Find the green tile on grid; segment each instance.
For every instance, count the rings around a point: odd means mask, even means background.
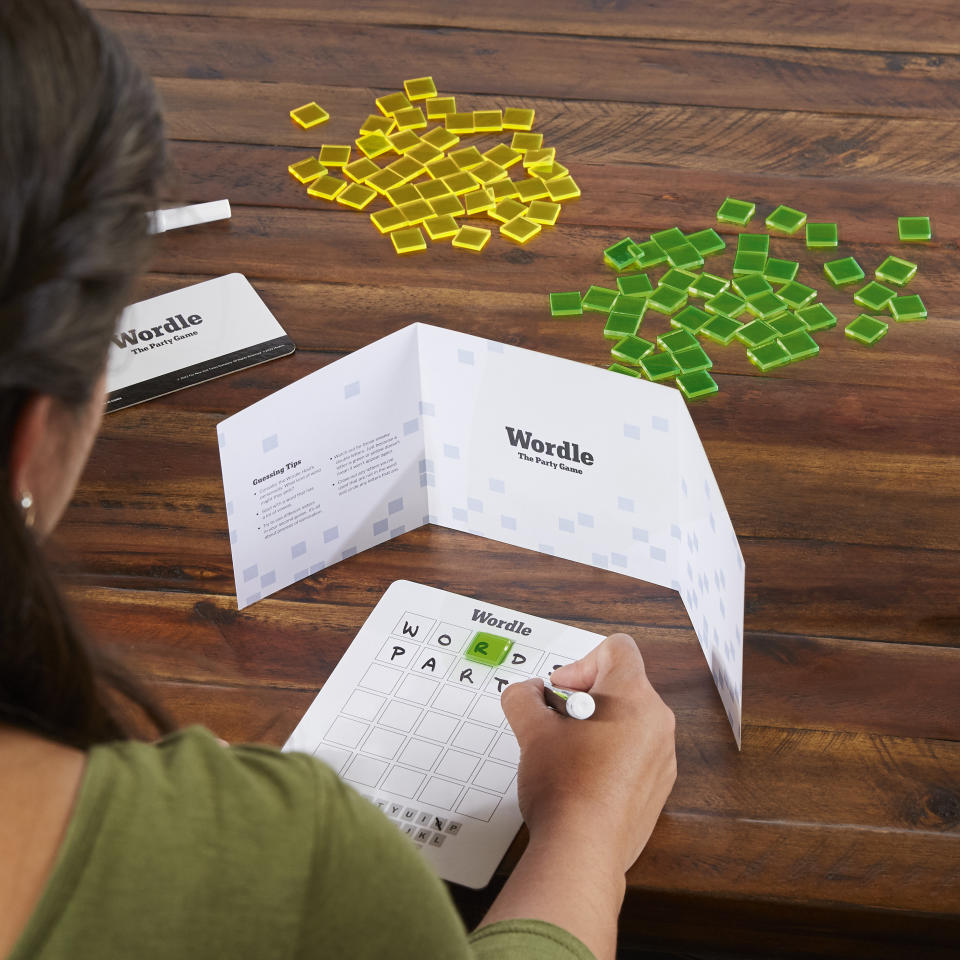
[[[887,308],[890,301],[897,294],[894,290],[875,281],[871,281],[852,295],[855,303],[874,312],[878,312]]]
[[[898,222],[898,235],[901,242],[918,242],[929,241],[932,237],[932,230],[930,217],[899,217]]]
[[[848,324],[844,331],[845,335],[867,345],[871,345],[883,337],[888,329],[888,324],[876,318],[861,313],[855,320]]]
[[[673,314],[686,304],[687,298],[686,291],[660,284],[647,298],[649,309],[668,315]]]
[[[767,257],[765,253],[749,251],[740,251],[735,256],[733,266],[733,272],[734,276],[738,276],[751,273],[755,273],[762,274],[765,267]]]
[[[815,331],[833,328],[837,325],[837,318],[823,303],[817,303],[796,310],[795,314],[806,326],[808,330]]]
[[[790,362],[791,358],[787,349],[776,340],[747,350],[747,355],[751,362],[763,371],[778,367]]]
[[[782,337],[797,332],[806,332],[807,328],[805,323],[793,313],[788,312],[767,321]]]
[[[655,344],[637,336],[629,335],[619,340],[611,349],[612,356],[627,363],[635,365],[644,357],[655,351]]]
[[[707,312],[724,315],[733,318],[739,317],[746,309],[746,301],[727,290],[707,300],[704,305]]]
[[[799,330],[778,338],[779,342],[783,348],[787,350],[791,361],[801,360],[818,354],[820,350],[819,344],[814,340],[806,330]]]
[[[866,276],[863,270],[853,256],[825,262],[824,265],[824,273],[831,284],[838,287],[858,282]]]
[[[688,305],[672,317],[670,322],[671,326],[677,329],[684,329],[688,331],[692,334],[695,333],[710,319],[711,315],[697,307]]]
[[[652,282],[647,274],[643,273],[635,273],[617,277],[617,285],[621,293],[632,296],[644,296],[653,291],[654,287]]]
[[[927,310],[919,295],[895,296],[890,302],[890,308],[894,319],[899,322],[921,320],[927,318]]]
[[[585,311],[599,312],[608,313],[620,292],[618,291],[595,285],[591,285],[582,300],[582,306]]]
[[[763,276],[766,280],[784,283],[791,281],[795,278],[799,270],[799,262],[786,260],[773,257],[768,257],[763,272]]]
[[[806,223],[807,215],[800,211],[781,204],[767,217],[765,223],[768,228],[777,230],[791,235],[796,233]]]
[[[743,226],[750,222],[755,212],[755,204],[727,197],[723,202],[717,212],[717,220],[721,222],[728,222]]]
[[[698,343],[692,347],[672,353],[675,362],[681,373],[684,374],[712,368],[712,360]]]
[[[698,332],[718,343],[726,345],[731,342],[742,325],[739,321],[722,315],[713,315],[710,320],[702,326]]]
[[[772,292],[773,288],[769,281],[759,274],[747,274],[747,275],[735,278],[732,283],[733,289],[741,296],[748,301],[753,297]]]
[[[767,255],[769,252],[770,237],[766,234],[762,234],[745,233],[739,235],[737,239],[737,253],[750,252],[758,252]]]
[[[637,378],[640,378],[642,375],[640,370],[631,368],[617,363],[612,363],[607,369],[610,371]]]
[[[702,256],[691,243],[685,242],[674,247],[670,247],[665,250],[668,262],[674,267],[685,269],[693,267],[698,268],[703,266],[704,261]]]
[[[788,310],[788,304],[778,295],[771,292],[767,292],[756,296],[747,302],[747,310],[755,316],[765,320],[778,316]]]
[[[616,312],[611,312],[608,317],[603,330],[603,337],[607,339],[619,340],[626,336],[635,335],[640,325],[640,319],[632,315]]]
[[[657,381],[673,377],[680,373],[671,353],[657,353],[642,358],[639,362],[640,367],[650,381]]]
[[[817,295],[816,290],[796,281],[793,281],[780,288],[777,295],[786,302],[791,308],[796,309],[805,306],[815,300]]]
[[[898,287],[904,287],[915,275],[918,268],[916,264],[894,256],[888,256],[876,269],[875,274],[877,278],[893,284]]]
[[[660,280],[660,285],[669,287],[686,292],[692,282],[696,280],[696,274],[680,268],[671,268],[664,273]]]
[[[604,263],[619,271],[625,270],[636,264],[636,258],[631,248],[635,245],[632,238],[626,237],[603,251]]]
[[[674,353],[679,351],[697,345],[697,340],[687,329],[674,329],[667,333],[657,336],[657,343],[663,351]]]
[[[838,225],[834,223],[813,223],[807,222],[805,240],[807,249],[823,249],[836,248],[838,244]]]
[[[740,327],[734,337],[751,349],[773,341],[778,337],[778,332],[763,320],[755,320]]]
[[[689,285],[688,292],[689,295],[705,299],[709,299],[725,291],[730,285],[730,281],[712,274],[705,272]]]
[[[699,253],[703,257],[707,257],[721,252],[726,248],[726,244],[722,237],[712,228],[709,228],[689,235],[688,234],[686,239]]]
[[[719,391],[718,384],[706,370],[702,370],[677,376],[675,381],[687,400],[693,400],[714,394]]]

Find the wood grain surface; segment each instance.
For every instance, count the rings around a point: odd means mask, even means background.
[[[96,642],[122,655],[182,723],[203,723],[230,740],[282,744],[390,581],[405,577],[602,632],[625,630],[639,638],[653,680],[678,717],[679,780],[653,838],[631,873],[620,929],[625,956],[651,949],[698,957],[947,957],[960,943],[960,486],[960,36],[951,0],[849,2],[558,0],[552,3],[337,0],[96,0],[90,4],[156,80],[168,118],[171,201],[232,200],[232,220],[163,235],[139,293],[147,297],[232,271],[246,274],[299,347],[294,356],[110,415],[52,550],[75,608]],[[612,281],[599,252],[626,234],[717,226],[716,208],[727,194],[756,201],[762,216],[782,201],[840,225],[841,254],[807,251],[798,238],[775,238],[775,254],[801,260],[801,275],[846,322],[860,311],[822,278],[822,261],[850,253],[871,269],[892,252],[921,266],[908,292],[921,293],[931,314],[923,324],[897,324],[871,349],[828,330],[820,357],[762,375],[737,347],[710,349],[720,394],[690,407],[737,532],[747,565],[743,752],[738,753],[682,603],[668,590],[440,528],[419,528],[237,612],[215,435],[215,423],[276,389],[410,322],[422,320],[596,365],[610,363],[597,319],[553,320],[546,307],[547,292]],[[400,259],[364,216],[309,197],[285,168],[325,142],[349,143],[377,97],[424,73],[466,108],[535,106],[537,125],[583,188],[556,226],[522,248],[495,237],[480,257],[438,245],[421,256]],[[521,833],[488,891],[453,891],[467,921],[478,919],[522,849]],[[896,242],[896,216],[931,214],[935,242],[907,249]],[[333,114],[328,125],[305,132],[288,121],[289,109],[314,98]],[[708,262],[715,273],[730,270],[729,252]]]

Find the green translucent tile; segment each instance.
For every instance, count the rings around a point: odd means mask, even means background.
[[[627,237],[603,251],[604,262],[618,271],[624,270],[636,264],[636,258],[633,249],[636,245],[632,239]]]
[[[697,345],[697,340],[687,329],[675,329],[668,333],[657,336],[657,342],[663,351],[674,353]]]
[[[768,280],[785,283],[793,280],[796,276],[799,270],[799,263],[795,261],[791,261],[772,257],[768,257],[763,273],[763,277]]]
[[[778,342],[788,352],[791,361],[801,360],[818,354],[820,350],[819,346],[806,330],[799,330],[780,337]]]
[[[610,371],[633,377],[641,377],[641,371],[616,363],[612,363],[607,369]]]
[[[737,253],[746,252],[769,254],[770,237],[765,234],[755,234],[747,233],[738,235],[737,246]]]
[[[675,376],[680,372],[671,353],[657,353],[641,358],[638,364],[650,381],[658,381]]]
[[[678,227],[673,227],[666,230],[658,231],[650,234],[650,239],[664,250],[686,242],[686,237]]]
[[[495,666],[502,664],[514,643],[512,639],[507,638],[490,633],[478,632],[473,638],[464,654],[465,658],[474,662]]]
[[[684,374],[676,378],[676,382],[686,399],[693,400],[714,394],[719,391],[718,385],[711,375],[705,370]]]
[[[683,291],[687,291],[690,285],[696,278],[696,274],[679,268],[672,268],[664,273],[660,280],[660,285],[670,287]]]
[[[670,316],[685,305],[687,300],[686,290],[678,290],[672,287],[661,285],[647,298],[650,309]]]
[[[861,313],[855,320],[848,324],[844,331],[845,335],[865,344],[869,345],[874,343],[885,335],[888,329],[888,324],[878,319]]]
[[[556,317],[561,316],[577,316],[582,315],[583,311],[580,291],[574,291],[572,292],[564,292],[552,293],[549,295],[550,311],[552,316]]]
[[[743,251],[736,254],[734,259],[733,268],[733,272],[735,276],[751,273],[757,273],[762,274],[766,263],[767,255],[761,252]]]
[[[865,278],[865,273],[857,261],[852,256],[830,261],[824,263],[824,273],[831,284],[838,287],[857,282]]]
[[[721,252],[726,248],[726,244],[722,237],[712,228],[710,228],[691,234],[687,235],[687,240],[699,253],[703,257],[707,257]]]
[[[758,347],[773,341],[778,337],[778,332],[763,320],[755,320],[740,327],[734,336],[749,348]]]
[[[647,302],[646,297],[638,296],[629,296],[621,293],[614,302],[611,308],[611,313],[616,312],[634,316],[641,321],[647,309]]]
[[[651,267],[666,262],[667,258],[663,249],[655,241],[651,240],[646,242],[635,245],[636,249],[635,251],[638,264],[643,268]]]
[[[710,319],[711,315],[697,307],[689,305],[672,317],[670,322],[672,327],[689,331],[691,334],[695,333]]]
[[[584,310],[588,311],[608,313],[620,292],[604,287],[591,285],[582,300],[582,305]]]
[[[888,256],[881,265],[876,268],[875,274],[878,279],[886,281],[902,288],[914,277],[918,268],[916,264],[910,262],[894,256]]]
[[[780,204],[765,220],[766,227],[790,234],[794,234],[806,223],[807,215],[803,212]]]
[[[699,344],[695,346],[673,353],[673,358],[682,374],[713,368],[712,360]]]
[[[896,296],[892,298],[889,305],[894,319],[899,322],[921,320],[927,318],[927,310],[919,295]]]
[[[747,355],[751,362],[763,371],[778,367],[790,362],[791,358],[789,352],[777,340],[757,347],[748,349]]]
[[[793,313],[788,312],[767,321],[771,327],[775,329],[781,337],[807,330],[806,324]]]
[[[779,289],[778,296],[788,304],[791,308],[796,309],[806,305],[816,299],[817,294],[816,290],[796,281],[791,281]]]
[[[818,303],[796,310],[796,316],[804,323],[808,330],[814,331],[834,328],[837,324],[837,318],[825,305]]]
[[[701,267],[704,262],[703,257],[692,244],[685,242],[673,247],[667,248],[665,252],[669,263],[674,267],[682,268],[697,267]]]
[[[695,280],[688,288],[688,294],[692,296],[708,299],[712,298],[725,291],[730,285],[730,281],[709,273],[704,273]]]
[[[617,278],[617,286],[622,294],[632,296],[645,296],[654,290],[653,284],[648,275],[644,273],[636,273]]]
[[[932,237],[931,221],[929,217],[899,217],[898,222],[898,234],[901,242],[918,242],[929,241]]]
[[[747,275],[733,279],[732,288],[741,296],[748,301],[753,297],[772,292],[773,288],[769,282],[759,274],[747,274]]]
[[[894,290],[872,280],[865,286],[853,294],[854,302],[874,312],[878,312],[886,308],[889,302],[896,294]]]
[[[743,226],[749,223],[755,213],[755,204],[727,197],[718,209],[716,217],[719,222],[728,222]]]
[[[711,313],[724,315],[733,318],[739,317],[746,309],[746,301],[732,293],[728,291],[724,291],[706,301],[704,306],[707,311]]]
[[[639,363],[640,359],[654,352],[655,344],[638,336],[628,335],[617,342],[611,350],[612,356],[627,363],[635,365]]]
[[[725,345],[731,342],[742,325],[739,321],[720,315],[714,315],[707,323],[702,326],[698,332],[715,342]]]
[[[836,248],[838,244],[838,227],[836,223],[808,223],[806,225],[806,235],[805,240],[807,249],[815,249]]]
[[[748,301],[747,310],[755,316],[766,320],[780,315],[788,310],[788,306],[782,298],[776,294],[771,292],[760,294]]]
[[[636,334],[641,322],[639,318],[630,314],[611,312],[608,317],[603,330],[603,336],[607,339],[619,340],[626,336],[631,336]]]

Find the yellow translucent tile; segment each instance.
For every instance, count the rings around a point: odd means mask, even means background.
[[[501,143],[486,151],[482,156],[506,169],[519,162],[522,158],[522,152],[518,151],[503,143]]]
[[[460,170],[469,170],[480,165],[484,162],[484,157],[474,145],[451,152],[448,156],[454,162]]]
[[[460,169],[455,162],[448,157],[433,161],[426,165],[428,174],[435,179],[439,179],[460,172]]]
[[[571,176],[564,176],[547,182],[546,186],[551,200],[558,201],[575,198],[581,195],[580,189]]]
[[[473,111],[474,123],[474,130],[477,132],[497,132],[503,130],[503,116],[501,110]]]
[[[462,200],[465,211],[467,215],[474,215],[492,209],[496,202],[494,195],[489,189],[481,189],[463,195]]]
[[[376,104],[379,110],[386,116],[393,117],[397,111],[410,108],[412,104],[403,93],[398,92],[375,99]]]
[[[531,177],[527,179],[518,181],[515,184],[518,198],[524,202],[529,202],[542,199],[550,196],[545,184],[539,177]]]
[[[460,142],[460,138],[454,134],[442,127],[436,127],[421,136],[422,141],[427,143],[441,151],[445,151]]]
[[[360,134],[379,133],[385,135],[389,134],[395,127],[395,122],[392,117],[370,114],[360,128]]]
[[[425,250],[427,247],[427,243],[418,227],[396,230],[390,234],[391,240],[395,249],[398,254],[405,254]]]
[[[431,180],[418,184],[410,184],[418,193],[423,199],[430,200],[447,195],[453,195],[448,186],[440,180]]]
[[[359,149],[367,158],[374,158],[392,150],[391,144],[383,134],[377,133],[363,135],[354,141]]]
[[[500,230],[501,235],[505,236],[521,244],[525,244],[542,230],[541,224],[531,221],[521,214],[501,225]]]
[[[557,221],[561,208],[560,204],[542,200],[535,200],[529,204],[528,210],[526,214],[527,219],[539,224],[548,225],[554,225]]]
[[[297,124],[306,129],[310,128],[326,121],[329,119],[329,114],[315,102],[311,102],[290,111],[290,116]]]
[[[421,195],[415,185],[409,183],[396,186],[391,188],[386,191],[387,198],[394,207],[399,205],[421,199]]]
[[[348,177],[357,182],[363,182],[380,171],[380,167],[368,158],[364,157],[347,164],[343,167],[343,171]]]
[[[424,165],[433,160],[443,157],[443,151],[426,142],[422,142],[406,151],[406,155]]]
[[[426,100],[437,96],[437,89],[433,77],[424,77],[405,80],[403,84],[406,95],[410,101]]]
[[[472,169],[468,172],[481,183],[485,186],[508,177],[506,169],[491,160],[487,160]]]
[[[503,129],[508,130],[512,130],[527,131],[531,130],[534,120],[535,113],[534,109],[508,108],[503,111]]]
[[[458,134],[475,132],[474,123],[474,116],[472,112],[467,113],[455,113],[447,114],[445,118],[445,128],[450,131]]]
[[[323,145],[320,150],[319,157],[321,163],[328,168],[335,167],[344,167],[350,160],[352,147],[348,145]]]
[[[537,166],[530,168],[529,172],[534,173],[546,182],[569,174],[569,169],[560,163],[555,162],[547,166]]]
[[[294,164],[288,165],[288,171],[301,183],[307,183],[321,176],[327,172],[325,168],[316,157],[311,156]]]
[[[438,240],[448,238],[457,234],[460,228],[454,217],[450,215],[443,215],[425,220],[423,226],[431,240]]]
[[[556,150],[552,147],[526,151],[523,156],[523,165],[525,168],[538,167],[550,167],[555,161]]]
[[[416,161],[408,157],[404,156],[388,165],[385,169],[398,175],[403,183],[407,182],[425,172],[425,167]]]
[[[456,247],[467,249],[477,252],[481,251],[490,239],[491,233],[488,229],[470,226],[462,226],[452,240],[452,245]]]
[[[477,181],[467,172],[463,171],[459,171],[458,173],[442,178],[442,180],[456,196],[462,195],[475,189],[477,185]]]
[[[423,142],[419,136],[411,130],[401,130],[387,136],[387,139],[394,151],[401,155],[409,149]]]
[[[328,174],[324,175],[314,180],[308,185],[307,190],[309,195],[328,200],[334,200],[337,196],[346,186],[346,182]]]
[[[402,212],[394,207],[389,207],[371,214],[369,217],[380,233],[384,234],[408,225],[408,221]]]
[[[406,217],[408,223],[412,225],[417,225],[427,219],[432,218],[435,214],[434,210],[431,204],[421,198],[415,200],[401,205],[396,208]]]
[[[399,110],[393,115],[399,130],[409,130],[422,129],[427,126],[427,121],[422,109],[419,107],[410,107],[410,108]]]
[[[459,216],[464,213],[464,208],[460,201],[454,194],[451,193],[428,201],[435,215],[438,216],[446,215]]]
[[[505,179],[491,183],[489,188],[495,200],[498,201],[509,198],[519,197],[518,183],[509,179]]]
[[[528,150],[542,149],[543,134],[526,132],[516,132],[513,136],[511,144],[512,149],[524,153]]]
[[[517,200],[510,198],[501,201],[490,211],[489,216],[503,223],[505,223],[519,216],[525,215],[527,208]]]
[[[401,177],[391,170],[383,169],[380,172],[367,178],[365,183],[385,195],[387,190],[399,185],[403,182]]]
[[[358,183],[352,183],[339,192],[335,199],[337,203],[359,210],[363,209],[377,196],[377,192],[373,189]]]
[[[436,97],[428,101],[426,105],[427,109],[427,117],[432,120],[443,119],[448,115],[456,112],[456,108],[455,97]]]

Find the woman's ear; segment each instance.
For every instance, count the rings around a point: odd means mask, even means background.
[[[53,397],[43,394],[32,394],[25,401],[14,424],[9,453],[10,495],[18,505],[26,494],[30,494],[35,504],[42,487],[41,474],[57,470],[57,465],[51,461],[52,447],[52,427]]]

